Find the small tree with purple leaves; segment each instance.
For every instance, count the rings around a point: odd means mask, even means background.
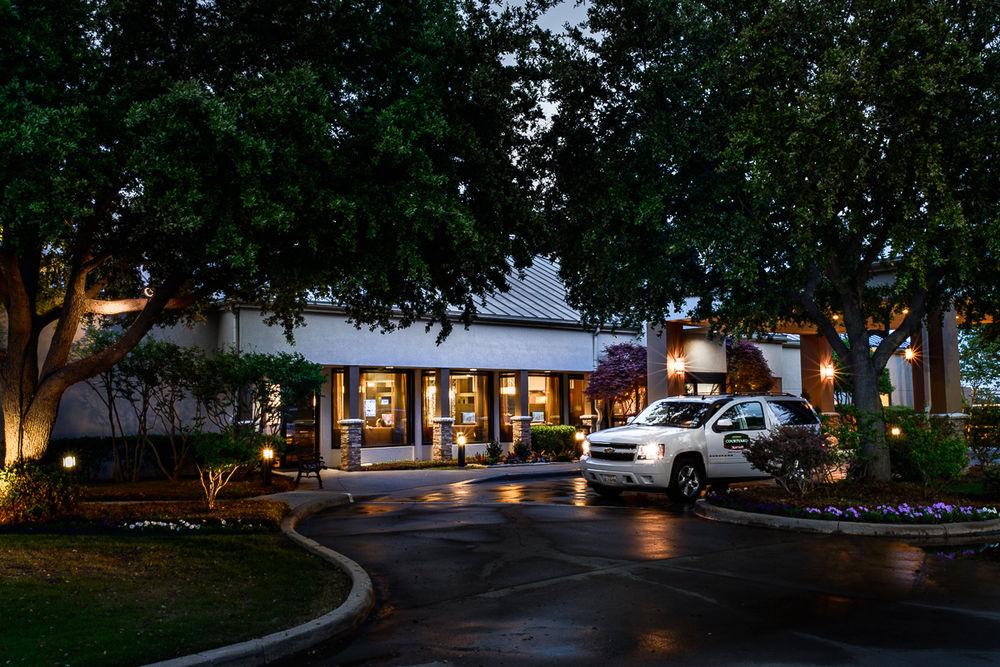
[[[768,392],[774,387],[774,380],[770,367],[760,348],[749,341],[743,340],[727,346],[727,371],[726,382],[728,391],[735,393]]]
[[[607,401],[613,406],[618,403],[625,415],[634,415],[641,409],[647,382],[646,347],[635,343],[625,342],[607,346],[604,350],[604,354],[591,376],[585,392],[589,399],[596,402]]]

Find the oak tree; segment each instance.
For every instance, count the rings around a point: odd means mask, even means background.
[[[952,309],[974,321],[995,314],[1000,300],[1000,168],[1000,3],[868,0],[847,3],[763,0],[736,3],[692,0],[592,0],[586,23],[551,44],[551,102],[556,111],[545,145],[547,207],[571,300],[596,321],[660,321],[678,311],[707,322],[715,332],[743,335],[766,332],[790,323],[822,333],[848,369],[855,405],[876,424],[865,446],[868,477],[889,478],[878,391],[878,376],[892,354],[923,325],[934,326]],[[871,350],[868,339],[877,334],[881,341]]]
[[[454,315],[467,322],[484,294],[505,288],[511,272],[531,261],[535,224],[528,195],[536,182],[517,161],[539,118],[532,12],[476,0],[417,0],[397,3],[327,0],[0,0],[0,388],[6,463],[44,453],[61,396],[70,385],[103,372],[125,356],[154,325],[196,315],[208,305],[229,300],[261,304],[275,321],[291,330],[308,298],[327,298],[343,305],[355,322],[389,327],[423,321],[440,323],[445,334]],[[71,359],[71,344],[88,317],[119,317],[120,335],[107,347]]]

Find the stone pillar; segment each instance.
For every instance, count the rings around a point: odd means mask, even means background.
[[[830,344],[821,334],[801,334],[800,339],[800,366],[803,395],[807,397],[815,409],[822,414],[831,414],[835,412],[834,393],[834,383],[833,378],[822,376],[822,369],[827,366],[832,365],[832,350]]]
[[[513,430],[513,441],[515,450],[519,443],[523,443],[529,450],[531,446],[531,421],[532,419],[530,415],[524,415],[522,416],[515,416],[511,418]]]
[[[452,459],[453,427],[454,419],[450,417],[436,417],[432,419],[433,426],[432,455],[432,461],[443,461]]]
[[[597,422],[598,418],[597,415],[591,414],[585,414],[581,416],[581,420],[584,426],[584,431],[588,435],[596,430]]]
[[[344,419],[337,422],[346,430],[346,442],[342,442],[340,469],[346,471],[356,471],[361,469],[362,435],[364,420],[360,419]]]

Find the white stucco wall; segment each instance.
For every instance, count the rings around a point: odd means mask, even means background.
[[[261,351],[297,351],[312,361],[325,365],[339,365],[541,370],[576,372],[588,372],[594,369],[594,358],[606,345],[623,340],[637,340],[631,335],[594,334],[584,330],[560,329],[487,323],[476,323],[468,329],[457,326],[442,344],[436,344],[436,330],[427,333],[422,324],[386,333],[355,328],[342,314],[311,312],[305,315],[305,326],[296,329],[294,347],[286,341],[280,328],[267,326],[257,311],[245,309],[240,311],[238,333],[229,331],[230,315],[225,316],[219,334],[220,342],[228,342],[238,334],[241,349]]]

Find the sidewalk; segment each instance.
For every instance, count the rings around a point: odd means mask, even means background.
[[[561,463],[518,465],[486,468],[460,469],[344,472],[340,470],[329,469],[322,472],[323,489],[319,488],[317,480],[313,478],[303,479],[297,490],[270,495],[262,498],[286,502],[292,508],[336,494],[348,494],[353,498],[381,496],[415,489],[465,483],[478,483],[491,481],[569,476],[578,474],[579,464],[575,462]]]

